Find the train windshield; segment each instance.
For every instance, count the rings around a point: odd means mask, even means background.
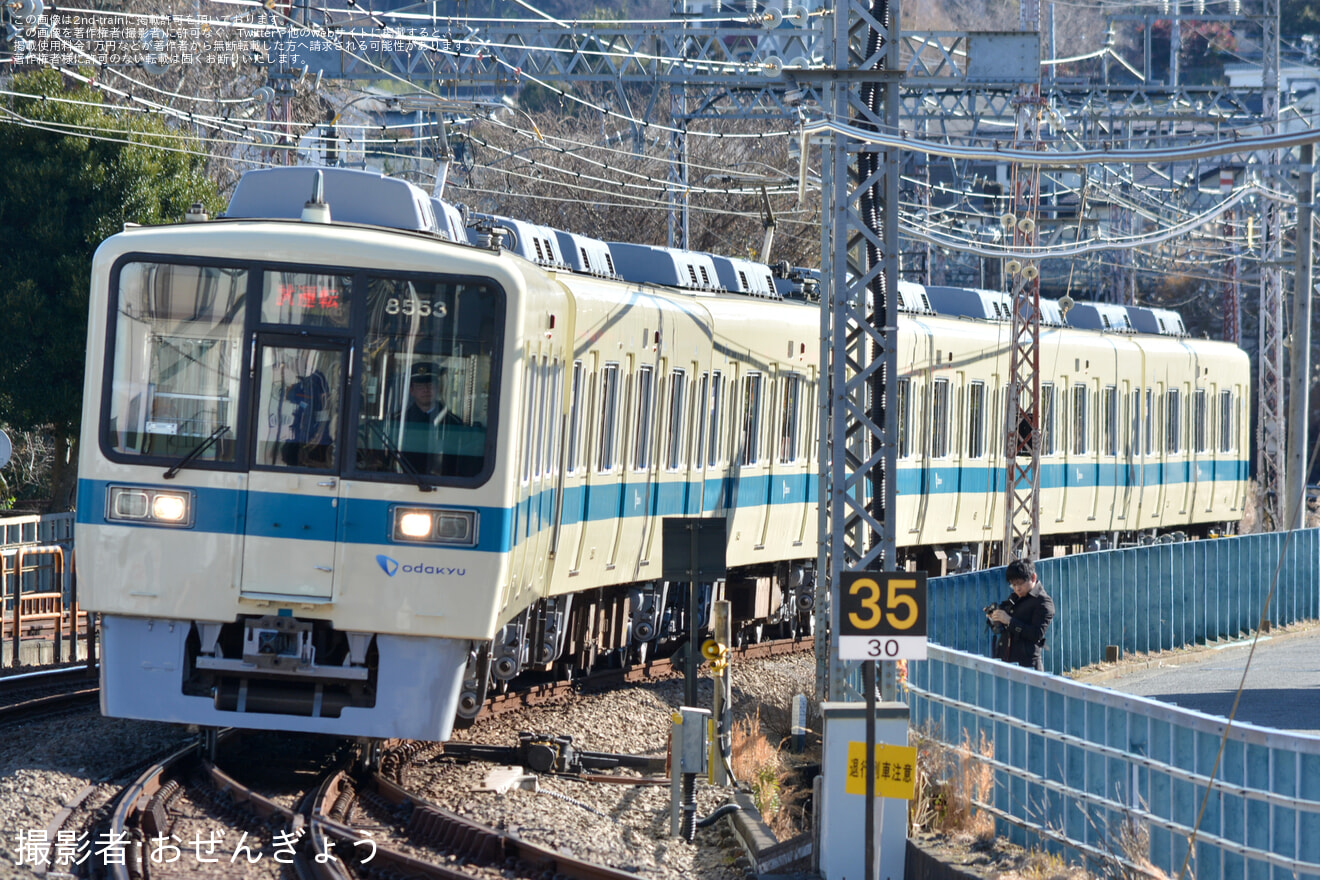
[[[146,458],[171,466],[195,452],[183,465],[393,475],[393,479],[471,482],[489,472],[494,439],[493,414],[504,306],[503,291],[491,281],[394,275],[372,270],[322,272],[129,261],[120,267],[103,444],[108,454],[121,460]]]
[[[503,300],[501,291],[489,282],[368,276],[366,287],[367,320],[362,354],[357,459],[358,470],[442,477],[474,477],[486,471],[494,435],[489,437]]]
[[[120,272],[108,424],[108,446],[119,454],[180,458],[199,448],[199,444],[223,426],[236,426],[243,360],[241,355],[248,274],[244,269],[155,263],[128,263]],[[232,429],[196,456],[200,460],[232,463],[237,452]]]

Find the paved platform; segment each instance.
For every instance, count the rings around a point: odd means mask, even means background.
[[[1282,730],[1320,736],[1320,624],[1310,623],[1285,632],[1262,634],[1252,655],[1252,639],[1247,639],[1163,654],[1148,660],[1134,659],[1075,676],[1076,680],[1170,703],[1180,707],[1222,717],[1229,717],[1240,683],[1243,689],[1235,720]],[[1243,684],[1243,673],[1250,655],[1250,666]]]

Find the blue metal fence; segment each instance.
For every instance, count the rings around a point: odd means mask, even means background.
[[[1144,861],[1173,876],[1181,870],[1194,827],[1197,835],[1187,875],[1202,880],[1320,880],[1320,738],[1235,724],[1208,715],[986,659],[987,638],[981,608],[1007,596],[1002,569],[930,581],[930,641],[956,649],[931,646],[929,660],[910,665],[909,698],[914,726],[925,726],[955,748],[984,736],[993,748],[994,793],[986,807],[996,816],[999,832],[1022,844],[1073,850],[1141,872]],[[1320,617],[1320,531],[1312,530],[1124,550],[1042,561],[1037,570],[1058,606],[1046,664],[1057,673],[1099,661],[1106,645],[1121,645],[1126,652],[1150,651],[1237,636],[1255,629],[1276,570],[1279,579],[1267,618],[1276,625]]]
[[[1255,630],[1277,565],[1280,577],[1268,618],[1274,626],[1320,617],[1320,530],[1311,529],[1091,553],[1041,560],[1037,565],[1038,576],[1055,602],[1056,614],[1044,654],[1046,670],[1058,674],[1104,660],[1105,646],[1120,646],[1125,653],[1156,651],[1232,637]],[[930,642],[969,653],[989,654],[990,638],[982,609],[1009,596],[1002,567],[930,580],[927,624]]]

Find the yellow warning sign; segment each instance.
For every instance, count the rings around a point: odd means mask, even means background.
[[[875,748],[875,792],[877,796],[909,800],[914,796],[917,754],[914,747],[876,743]],[[865,742],[848,742],[846,794],[866,795],[865,759],[866,751]]]

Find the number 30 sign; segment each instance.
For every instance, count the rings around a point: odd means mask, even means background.
[[[927,657],[927,585],[925,573],[903,572],[861,572],[841,572],[838,596],[838,656],[845,660],[921,660]]]

